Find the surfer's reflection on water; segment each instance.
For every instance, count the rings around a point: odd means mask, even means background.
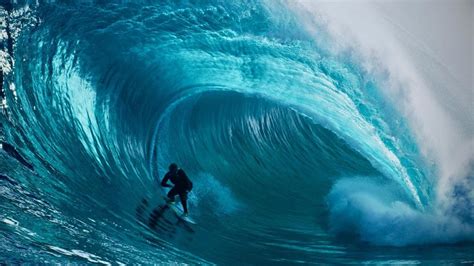
[[[143,199],[140,203],[136,210],[136,215],[139,222],[145,225],[150,229],[161,236],[166,236],[173,239],[177,235],[183,233],[181,232],[194,233],[195,232],[190,225],[183,221],[177,218],[168,205],[164,203],[160,205],[153,209],[148,213],[150,205],[147,199]]]
[[[146,210],[147,209],[149,204],[147,199],[144,198],[140,203],[140,204],[136,209],[136,215],[139,220],[139,221],[143,222],[143,215]]]

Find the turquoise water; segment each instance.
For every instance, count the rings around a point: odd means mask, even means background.
[[[461,182],[453,183],[448,205],[438,199],[438,165],[423,156],[416,130],[383,91],[388,76],[363,68],[355,49],[337,54],[330,48],[338,42],[330,37],[325,26],[316,22],[317,34],[310,34],[297,15],[280,2],[151,1],[102,3],[72,2],[5,6],[2,19],[7,22],[3,42],[2,64],[4,71],[3,94],[7,107],[3,108],[0,195],[0,260],[8,263],[71,262],[119,263],[260,264],[337,263],[474,263],[474,223],[471,173],[460,177]],[[198,225],[181,223],[171,212],[163,209],[162,191],[155,180],[163,176],[169,162],[177,162],[195,183],[189,200],[191,215]],[[12,145],[23,160],[7,149],[5,143]]]

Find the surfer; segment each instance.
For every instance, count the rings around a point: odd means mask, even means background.
[[[166,187],[172,187],[170,191],[169,191],[167,195],[168,199],[167,198],[168,203],[174,203],[176,195],[179,195],[184,212],[183,211],[183,216],[188,216],[187,201],[187,194],[193,189],[193,184],[190,180],[186,174],[183,169],[178,169],[177,163],[171,163],[169,166],[169,171],[165,175],[161,182],[161,186]],[[171,181],[172,185],[168,184],[168,180]]]

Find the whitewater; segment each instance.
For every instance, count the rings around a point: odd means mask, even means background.
[[[473,8],[472,2],[403,4],[374,2],[258,1],[55,1],[48,3],[18,1],[0,6],[1,123],[0,128],[0,263],[194,264],[255,265],[396,263],[474,263],[474,125],[472,63],[472,13],[466,25],[470,49],[446,49],[445,54],[425,43],[418,30],[393,15],[397,8],[412,10],[428,9],[433,15],[446,7],[461,13]],[[181,221],[163,207],[166,191],[158,185],[172,161],[184,169],[195,185],[189,196],[190,213],[196,225]],[[453,67],[453,58],[467,58],[467,66]]]

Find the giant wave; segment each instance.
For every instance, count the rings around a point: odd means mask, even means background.
[[[388,260],[400,259],[396,247],[422,261],[425,254],[409,248],[413,245],[451,244],[474,240],[471,154],[465,155],[461,171],[446,173],[443,161],[428,159],[423,131],[416,126],[424,119],[404,112],[395,96],[407,84],[397,83],[394,69],[366,55],[355,46],[334,49],[339,40],[331,34],[331,26],[315,19],[308,7],[285,2],[252,2],[232,3],[199,1],[195,3],[145,2],[140,3],[19,5],[11,10],[4,9],[4,41],[15,40],[11,51],[5,47],[2,55],[4,103],[2,121],[4,143],[13,145],[33,167],[26,167],[7,153],[2,153],[2,162],[0,232],[7,237],[0,242],[2,260],[23,262],[76,260],[103,263],[161,262],[216,263],[238,262],[245,253],[247,263],[348,262],[368,259],[367,246],[372,247],[371,253]],[[174,222],[173,217],[154,208],[163,202],[156,181],[173,160],[186,170],[196,186],[190,198],[191,211],[198,222],[196,228]],[[461,244],[459,254],[466,257],[473,246]],[[405,97],[414,105],[419,94],[414,93]],[[437,113],[443,107],[434,105]]]

